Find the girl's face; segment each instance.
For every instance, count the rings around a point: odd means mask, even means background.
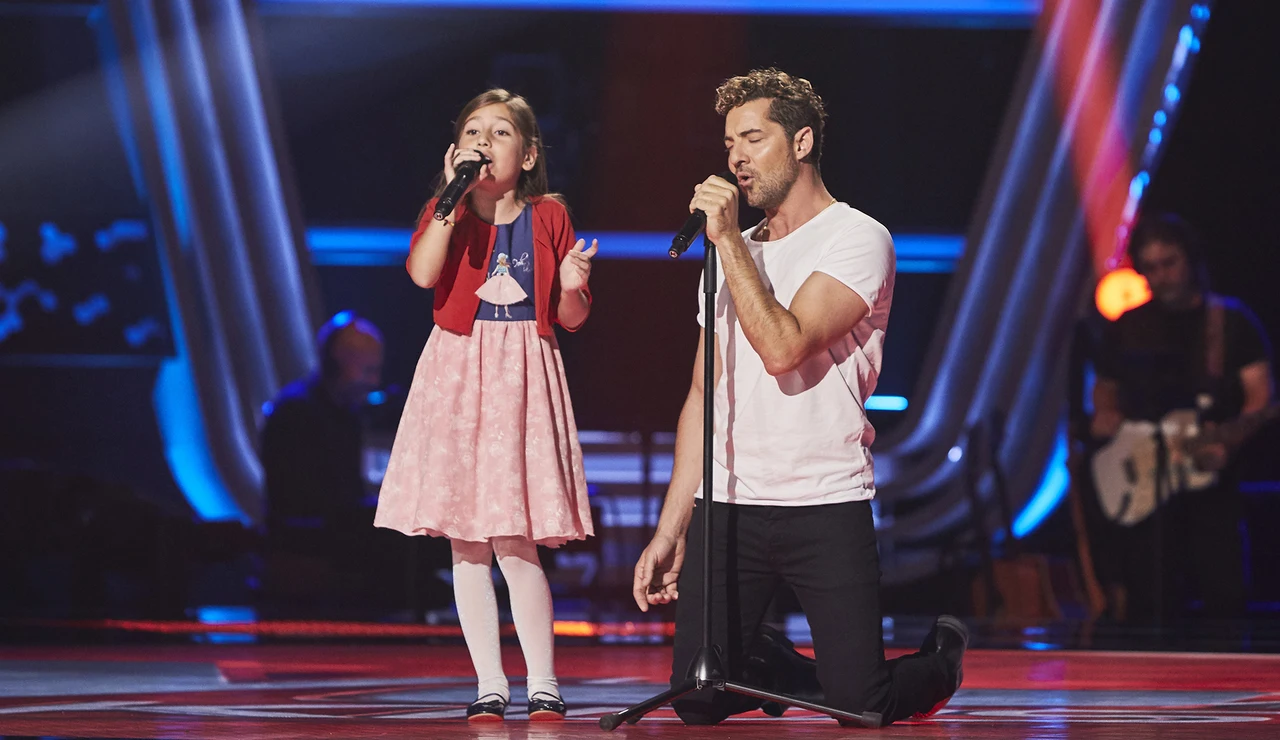
[[[464,123],[457,147],[461,149],[472,149],[480,151],[492,160],[491,164],[482,167],[477,188],[496,195],[515,189],[522,172],[532,170],[536,161],[536,148],[525,144],[506,105],[499,103],[478,108]]]

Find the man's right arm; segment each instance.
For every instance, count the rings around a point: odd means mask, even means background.
[[[695,360],[691,387],[678,420],[672,476],[654,538],[637,561],[633,583],[633,595],[640,610],[647,611],[649,605],[669,603],[678,598],[677,583],[684,556],[685,542],[697,491],[702,480],[704,419],[704,394],[703,369],[705,342],[700,338]],[[724,371],[718,346],[715,351],[715,376],[718,380]]]
[[[1117,322],[1111,322],[1103,330],[1100,345],[1094,361],[1095,379],[1092,395],[1094,411],[1090,429],[1092,436],[1096,439],[1108,439],[1115,436],[1124,420],[1121,405],[1118,360],[1122,335]]]
[[[697,490],[702,481],[704,420],[704,383],[703,374],[704,340],[700,338],[695,363],[693,380],[678,420],[672,476],[657,529],[656,535],[681,540],[685,537],[691,516]],[[716,371],[719,376],[719,359],[717,351]]]
[[[1108,439],[1116,434],[1124,420],[1120,407],[1120,401],[1119,384],[1114,380],[1102,377],[1098,377],[1095,382],[1093,392],[1094,415],[1091,424],[1091,435],[1097,439]]]

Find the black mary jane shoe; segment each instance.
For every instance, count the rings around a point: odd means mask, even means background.
[[[491,693],[480,698],[467,707],[467,718],[469,722],[499,722],[503,721],[508,704],[499,694]]]
[[[528,717],[530,721],[555,721],[564,719],[566,712],[566,706],[561,698],[546,692],[538,692],[529,698],[528,709]]]

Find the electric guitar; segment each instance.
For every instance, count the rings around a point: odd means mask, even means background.
[[[1112,521],[1123,526],[1133,526],[1147,519],[1162,502],[1179,492],[1202,490],[1218,482],[1218,471],[1200,463],[1202,451],[1211,444],[1224,444],[1230,452],[1260,427],[1280,414],[1280,406],[1272,406],[1208,429],[1200,429],[1195,410],[1174,410],[1158,422],[1124,421],[1117,434],[1093,455],[1092,470],[1096,491],[1104,514]],[[1159,490],[1161,500],[1157,500],[1157,429],[1166,446],[1165,463]]]

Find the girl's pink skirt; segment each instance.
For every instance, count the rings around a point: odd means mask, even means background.
[[[375,525],[412,535],[423,534],[473,542],[501,536],[517,536],[552,547],[594,535],[580,446],[560,353],[554,338],[540,336],[534,321],[505,322],[476,320],[470,337],[435,327],[420,358],[400,422],[379,497]]]

